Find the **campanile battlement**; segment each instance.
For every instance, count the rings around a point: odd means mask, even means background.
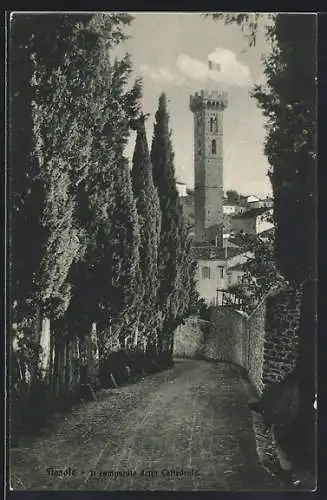
[[[196,112],[202,109],[208,108],[212,109],[223,110],[227,107],[228,103],[228,96],[226,92],[201,90],[200,92],[196,92],[195,94],[190,96],[190,108],[192,112]]]

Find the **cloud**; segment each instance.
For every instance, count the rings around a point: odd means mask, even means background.
[[[170,69],[165,67],[161,67],[156,69],[151,67],[147,65],[141,65],[140,68],[141,73],[144,77],[148,77],[152,80],[156,82],[160,82],[169,83],[175,85],[181,85],[184,83],[184,79],[178,75],[173,73]]]
[[[207,62],[200,61],[184,54],[180,54],[177,59],[176,64],[178,68],[183,74],[192,79],[204,82],[212,81],[218,83],[240,87],[246,87],[252,85],[252,80],[250,71],[248,67],[240,62],[232,51],[221,48],[216,48],[214,52],[210,53],[207,58]],[[211,64],[209,66],[209,60]]]
[[[176,63],[179,70],[184,74],[190,78],[201,81],[205,81],[208,76],[208,69],[207,65],[201,62],[186,55],[182,55],[184,54],[178,56]]]

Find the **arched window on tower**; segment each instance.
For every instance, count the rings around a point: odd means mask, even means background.
[[[217,116],[215,116],[213,120],[213,130],[216,134],[218,131],[218,123]]]
[[[216,141],[217,140],[213,139],[211,145],[211,150],[212,154],[214,154],[215,156],[216,152]]]
[[[214,119],[212,116],[210,119],[210,132],[213,132],[214,126]]]

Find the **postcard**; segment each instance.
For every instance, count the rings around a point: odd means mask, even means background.
[[[316,263],[317,149],[317,15],[312,13],[88,12],[12,12],[8,14],[7,60],[8,130],[6,183],[8,188],[7,355],[8,373],[8,485],[10,490],[129,491],[314,491],[317,485],[317,338],[316,333],[317,276]]]

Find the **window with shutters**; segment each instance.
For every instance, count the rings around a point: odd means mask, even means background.
[[[202,269],[202,278],[205,279],[210,279],[210,267],[206,266],[205,265]]]
[[[218,266],[220,277],[220,279],[223,279],[224,277],[224,267],[220,266]]]

